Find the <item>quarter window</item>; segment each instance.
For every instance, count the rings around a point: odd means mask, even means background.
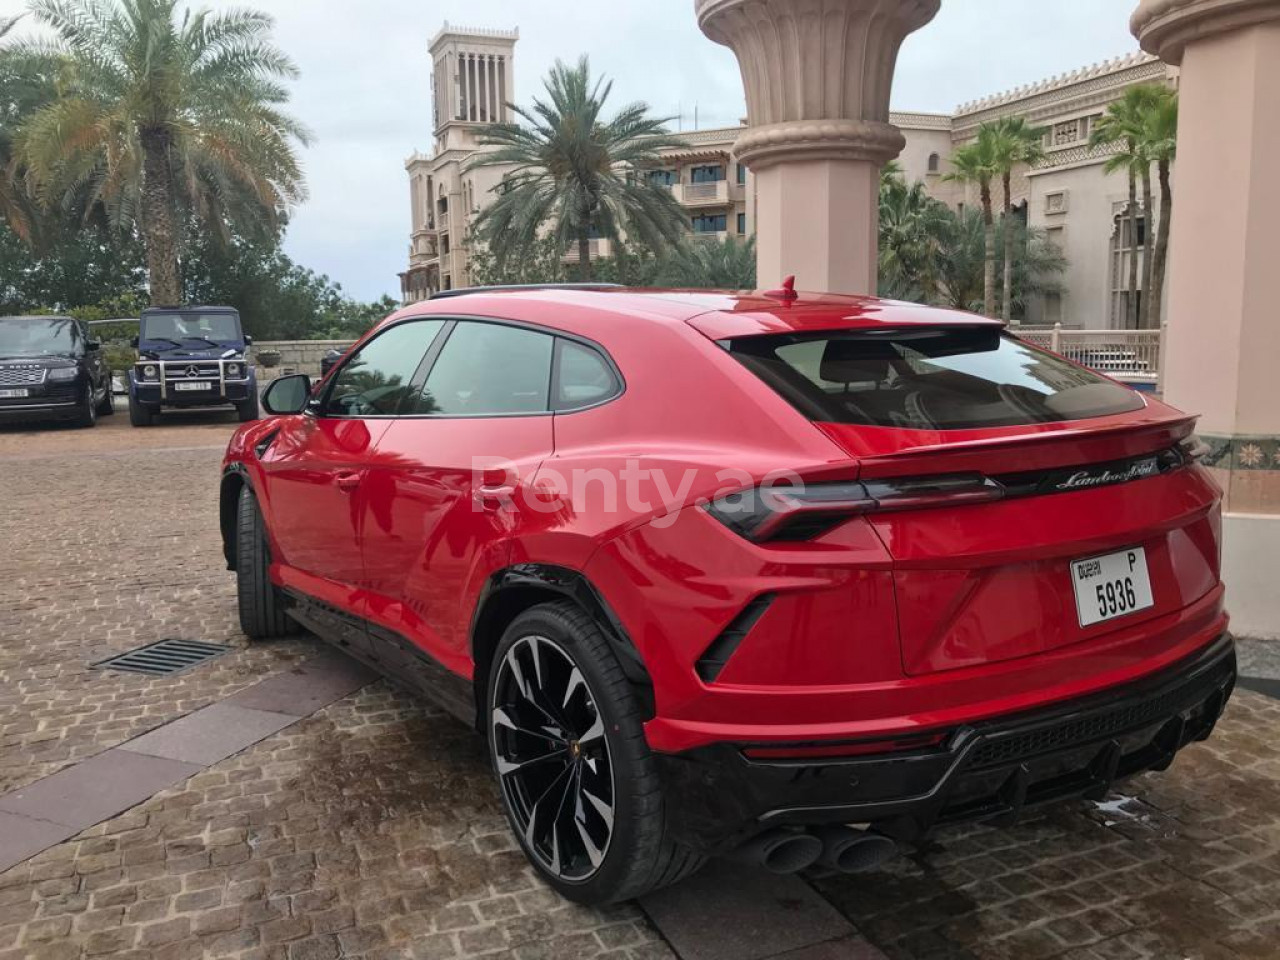
[[[517,327],[474,321],[461,321],[453,330],[429,373],[414,412],[447,416],[470,416],[538,413],[548,411],[551,367],[554,338],[550,335]]]
[[[607,362],[596,350],[562,338],[557,368],[554,399],[555,410],[570,410],[592,405],[609,399],[617,393],[619,386],[616,376]]]
[[[325,414],[331,416],[384,416],[404,413],[405,400],[411,395],[411,381],[433,340],[439,334],[444,322],[440,320],[422,320],[401,323],[391,327],[368,342],[342,366],[335,376],[324,407]]]

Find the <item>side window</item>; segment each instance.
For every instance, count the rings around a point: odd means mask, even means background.
[[[336,374],[324,405],[324,414],[331,416],[376,416],[393,415],[404,412],[401,408],[411,390],[411,381],[430,345],[445,323],[441,320],[407,321],[393,326],[364,345]]]
[[[599,403],[617,394],[620,385],[614,372],[601,354],[596,350],[562,338],[559,342],[559,354],[553,394],[553,408],[560,411],[577,409]]]
[[[415,412],[449,416],[469,416],[548,412],[551,364],[554,339],[551,335],[501,324],[461,320],[454,328],[427,377],[422,393],[415,406]]]

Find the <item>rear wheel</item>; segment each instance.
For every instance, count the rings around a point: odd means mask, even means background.
[[[236,407],[238,418],[240,422],[250,422],[259,419],[260,414],[259,409],[259,401],[256,391],[250,397],[242,401],[236,402]]]
[[[131,394],[128,401],[130,422],[134,427],[144,427],[153,425],[156,418],[156,411],[151,407],[141,402]]]
[[[704,858],[676,843],[667,833],[663,796],[657,770],[644,738],[640,703],[596,623],[572,602],[557,602],[533,607],[512,621],[496,650],[487,691],[487,720],[490,752],[508,818],[523,851],[546,881],[565,897],[583,903],[603,903],[629,899],[674,882],[697,870]]]
[[[252,639],[266,639],[284,636],[294,631],[284,611],[283,599],[269,577],[270,557],[265,528],[260,508],[250,488],[246,486],[241,489],[237,506],[237,539],[236,566],[240,624],[244,633]]]

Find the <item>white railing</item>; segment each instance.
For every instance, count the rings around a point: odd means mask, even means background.
[[[685,205],[706,204],[727,204],[729,200],[729,186],[726,180],[719,181],[681,184],[677,199]]]
[[[1063,329],[1060,323],[1050,327],[1013,327],[1010,331],[1023,340],[1051,350],[1076,362],[1108,375],[1127,380],[1154,383],[1159,379],[1160,363],[1161,330],[1085,330]]]

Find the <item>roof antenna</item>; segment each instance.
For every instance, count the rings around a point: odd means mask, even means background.
[[[781,288],[765,291],[762,295],[765,297],[776,299],[786,302],[794,301],[798,299],[798,295],[794,289],[795,279],[795,275],[789,275],[783,281]]]

